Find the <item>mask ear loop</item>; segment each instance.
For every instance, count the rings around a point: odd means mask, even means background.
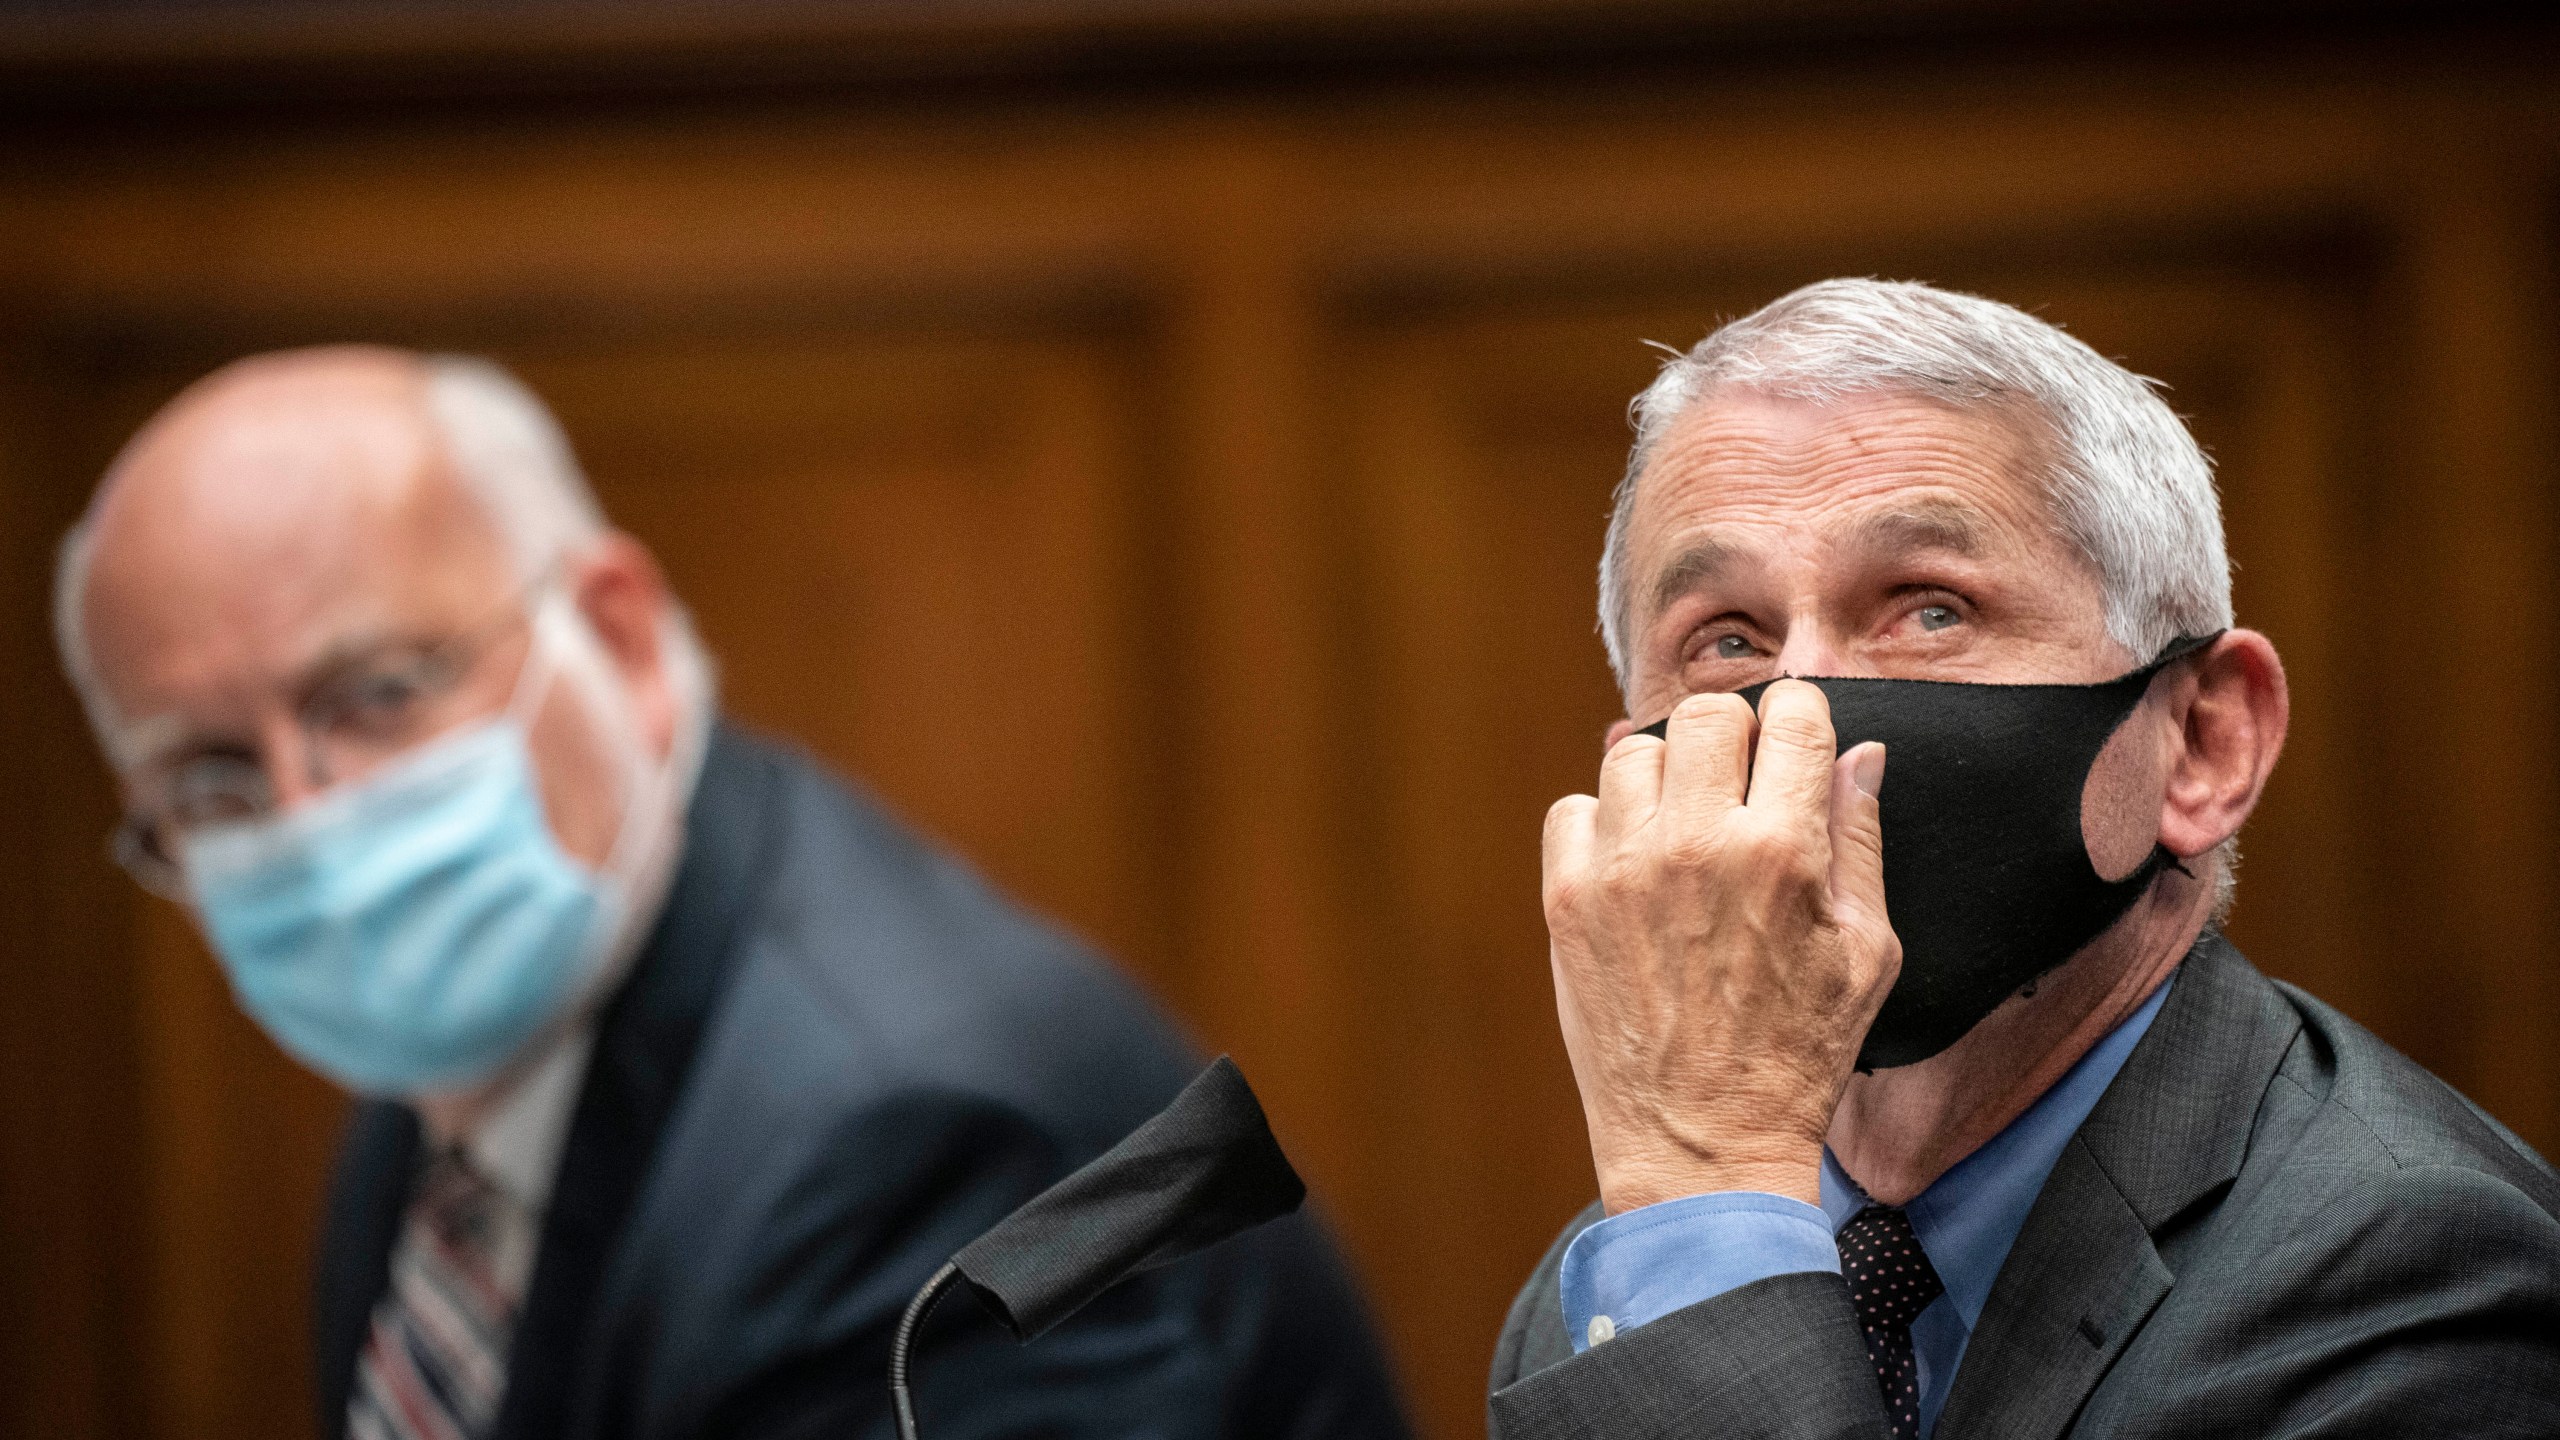
[[[648,854],[672,819],[662,801],[676,771],[675,754],[653,760],[636,732],[625,696],[601,693],[595,697],[599,707],[619,704],[618,724],[604,725],[621,761],[623,814],[611,847],[593,874],[620,904],[628,904],[635,885],[638,860]],[[602,658],[603,646],[556,577],[545,579],[532,616],[533,648],[508,715],[529,737],[534,714],[555,678],[571,664],[567,656],[572,647],[583,647],[599,663],[581,667],[593,673],[598,691],[610,690],[610,663]]]
[[[625,971],[631,937],[626,928],[646,866],[667,829],[681,820],[663,801],[679,767],[674,752],[653,765],[633,723],[627,699],[610,689],[611,669],[600,640],[557,578],[546,578],[531,611],[532,649],[506,716],[529,741],[534,714],[559,674],[574,667],[584,671],[598,683],[579,686],[599,709],[620,703],[619,724],[603,724],[623,762],[623,813],[613,842],[602,860],[590,873],[603,897],[607,913],[588,935],[575,995],[556,1024],[567,1027],[577,1016],[588,1014]]]
[[[2204,634],[2179,636],[2168,643],[2150,663],[2135,672],[2145,684],[2171,664],[2207,648],[2228,631],[2217,630]],[[2197,877],[2182,859],[2155,841],[2152,853],[2138,871],[2141,882],[2146,885],[2164,870],[2173,870],[2192,880]]]
[[[574,632],[584,622],[554,571],[537,584],[528,619],[528,652],[502,718],[525,738],[529,750],[534,723],[555,682],[568,666],[567,651],[585,638]],[[628,779],[623,787],[623,815],[614,843],[593,874],[608,888],[618,891],[628,888],[622,872],[635,839],[635,817],[645,803],[655,803],[652,793],[663,781],[653,774]],[[624,775],[631,776],[645,759],[645,752],[625,726],[616,727],[612,742],[621,753]]]
[[[534,720],[558,672],[560,639],[555,630],[555,619],[565,607],[566,593],[552,574],[538,582],[528,619],[528,650],[502,716],[530,739]]]
[[[2206,633],[2180,636],[2170,641],[2142,671],[2146,676],[2157,672],[2171,663],[2207,648],[2228,632],[2223,629]]]
[[[616,738],[626,757],[626,773],[632,777],[624,787],[622,823],[597,875],[627,903],[635,879],[638,860],[648,854],[675,817],[663,803],[676,769],[675,753],[653,759],[639,739],[628,711],[628,701],[620,696],[625,710]]]

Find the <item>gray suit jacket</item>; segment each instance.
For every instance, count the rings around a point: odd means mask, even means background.
[[[2560,1180],[2532,1150],[2449,1088],[2324,1004],[2264,977],[2210,931],[2192,953],[2158,1018],[2054,1169],[1997,1280],[1938,1422],[1936,1440],[2080,1437],[2560,1435]],[[1561,1321],[1557,1274],[1565,1244],[1598,1216],[1596,1206],[1571,1224],[1515,1302],[1495,1356],[1489,1408],[1496,1440],[1884,1436],[1888,1424],[1841,1279],[1830,1273],[1781,1275],[1716,1296],[1575,1356]]]

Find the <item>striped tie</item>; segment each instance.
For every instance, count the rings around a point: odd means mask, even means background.
[[[521,1207],[474,1172],[457,1150],[443,1150],[430,1159],[409,1207],[401,1238],[393,1254],[389,1289],[377,1305],[351,1394],[348,1440],[484,1440],[494,1425],[504,1390],[506,1353],[533,1241],[533,1225]]]

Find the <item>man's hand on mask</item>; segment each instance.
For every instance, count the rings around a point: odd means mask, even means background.
[[[1814,685],[1784,680],[1766,689],[1758,716],[1736,695],[1693,694],[1673,711],[1666,741],[1633,734],[1606,756],[1596,796],[1568,796],[1549,810],[1544,835],[1544,899],[1562,1030],[1583,1101],[1603,1202],[1611,1214],[1682,1196],[1728,1190],[1768,1191],[1817,1202],[1821,1146],[1865,1033],[1898,973],[1901,950],[1886,918],[1878,800],[1885,753],[1864,744],[1837,758],[1827,698]]]

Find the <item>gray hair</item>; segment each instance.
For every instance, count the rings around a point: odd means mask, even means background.
[[[514,375],[492,361],[470,356],[436,355],[423,357],[425,407],[449,465],[482,506],[513,555],[520,579],[533,584],[562,556],[590,546],[608,533],[608,525],[563,431],[542,401]]]
[[[545,577],[560,560],[602,540],[611,530],[563,432],[542,401],[516,377],[490,360],[460,355],[420,356],[426,417],[448,462],[498,531],[521,581],[529,586]],[[89,654],[82,613],[93,546],[93,508],[64,536],[55,571],[53,622],[62,663],[112,763],[121,768],[131,758],[118,753],[119,726]],[[716,671],[681,604],[676,605],[667,636],[673,681],[687,725],[705,730],[716,691]]]
[[[2044,429],[2051,462],[2044,481],[2059,530],[2094,567],[2101,585],[2108,633],[2137,661],[2146,661],[2177,637],[2223,630],[2232,624],[2229,568],[2211,462],[2151,382],[2110,361],[2054,325],[1999,302],[1913,283],[1841,278],[1809,285],[1719,328],[1687,353],[1674,355],[1630,406],[1636,434],[1627,470],[1616,488],[1599,575],[1599,627],[1622,692],[1631,679],[1630,524],[1639,482],[1662,438],[1691,404],[1730,388],[1820,404],[1868,393],[1905,393],[1959,407],[2013,409]]]

